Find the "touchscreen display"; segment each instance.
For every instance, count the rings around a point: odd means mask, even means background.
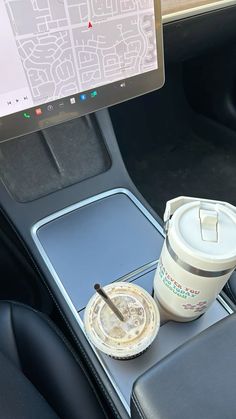
[[[38,129],[85,114],[157,88],[163,83],[163,70],[161,28],[159,28],[158,5],[154,0],[0,0],[0,140]],[[16,127],[8,127],[11,121],[16,123]],[[149,80],[147,73],[153,73]],[[5,117],[14,115],[15,119]],[[144,76],[138,82],[139,76]]]

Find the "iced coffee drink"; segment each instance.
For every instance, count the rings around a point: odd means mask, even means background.
[[[123,316],[122,322],[100,295],[96,294],[90,300],[85,310],[84,321],[85,330],[89,339],[95,346],[95,347],[108,355],[117,359],[128,359],[136,357],[145,351],[151,344],[155,338],[158,332],[160,324],[160,318],[158,309],[156,304],[152,297],[143,289],[139,286],[124,282],[117,282],[104,287],[104,290],[116,307]]]

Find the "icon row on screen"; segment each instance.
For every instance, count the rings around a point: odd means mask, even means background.
[[[80,96],[80,100],[83,101],[87,100],[90,95],[91,98],[95,98],[98,94],[96,90],[93,91],[89,93],[91,94],[87,95],[89,94],[81,94]]]
[[[10,99],[5,102],[9,107],[13,106],[13,108],[16,104],[20,104],[20,103],[29,101],[29,97],[26,95],[24,96],[12,99]]]
[[[95,90],[87,94],[84,93],[79,95],[79,101],[84,102],[82,101],[86,101],[89,97],[91,98],[95,98],[98,94],[97,90]],[[55,107],[59,108],[60,109],[64,108],[65,104],[65,103],[63,100],[55,105],[53,104],[48,104],[46,108],[48,112],[50,112],[54,111]],[[40,107],[34,109],[34,113],[36,116],[40,116],[44,113],[42,108]],[[70,104],[73,105],[77,103],[77,98],[75,97],[71,97],[69,100]],[[25,119],[29,119],[33,116],[29,113],[24,111],[23,116]]]

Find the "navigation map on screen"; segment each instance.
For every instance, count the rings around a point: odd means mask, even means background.
[[[154,5],[154,0],[0,0],[0,55],[2,63],[0,70],[0,116],[6,115],[56,100],[154,70],[158,68]]]

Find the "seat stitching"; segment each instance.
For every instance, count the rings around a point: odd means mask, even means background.
[[[133,393],[131,397],[132,401],[133,401],[136,408],[138,412],[140,417],[143,419],[147,418],[146,417],[146,416],[142,410],[141,406],[139,402],[134,393]]]
[[[20,366],[21,370],[23,371],[22,363],[21,360],[19,350],[17,343],[17,341],[16,336],[14,323],[13,318],[12,308],[12,304],[10,304],[10,318],[11,324],[14,340],[15,345],[18,358],[18,359]]]
[[[45,286],[56,306],[58,310],[69,330],[77,346],[85,360],[93,375],[100,387],[105,397],[107,402],[112,410],[116,418],[121,419],[121,416],[116,408],[108,391],[104,385],[97,372],[92,362],[84,349],[77,336],[67,319],[57,301],[55,296],[52,292],[45,278],[34,259],[28,248],[16,229],[9,218],[5,212],[1,208],[0,212],[1,211],[5,217],[9,222],[13,230],[16,234],[27,254],[40,278]],[[87,373],[85,372],[85,373],[87,377]],[[32,310],[36,312],[36,310]]]
[[[38,315],[49,324],[58,336],[64,343],[69,351],[70,351],[76,362],[81,368],[89,382],[91,386],[96,398],[104,411],[104,409],[98,397],[97,397],[95,389],[90,377],[89,376],[81,361],[79,360],[78,356],[72,346],[68,341],[60,330],[53,322],[53,321],[44,314],[24,304],[20,303],[17,302],[16,305],[22,306],[26,309],[33,312]],[[91,370],[93,370],[93,373],[96,377],[98,384],[102,387],[103,393],[105,389],[106,394],[107,393],[105,388],[102,382],[95,369],[90,361],[86,361],[91,364],[90,365]],[[115,416],[120,419],[121,416],[118,413],[115,409],[112,402],[109,400],[111,399],[106,396],[106,401],[107,401]],[[87,356],[85,352],[82,348],[77,338],[76,338],[78,346],[79,346],[81,351],[84,355],[86,359],[88,357]],[[8,301],[11,305],[12,307],[12,302]],[[69,324],[66,325],[70,328]]]
[[[69,330],[82,355],[87,363],[87,364],[97,383],[100,387],[104,395],[106,400],[112,411],[114,415],[117,419],[122,419],[121,416],[115,406],[110,395],[99,376],[92,362],[84,349],[77,336],[63,312],[54,295],[51,291],[47,283],[44,278],[40,275],[40,277],[44,283],[56,306],[65,323]],[[40,272],[36,264],[35,266],[36,268],[39,273],[41,273]],[[85,373],[88,378],[88,375],[86,371],[85,369]],[[35,311],[36,312],[37,311],[33,309],[33,311]],[[35,264],[34,261],[32,262]]]
[[[83,372],[88,381],[97,400],[105,414],[107,416],[102,404],[99,399],[97,395],[93,384],[90,377],[87,372],[83,364],[79,358],[76,352],[70,343],[66,338],[64,335],[57,326],[53,323],[51,319],[47,317],[43,314],[39,313],[53,329],[58,336],[64,343],[65,345],[72,355],[76,362],[79,366]]]

